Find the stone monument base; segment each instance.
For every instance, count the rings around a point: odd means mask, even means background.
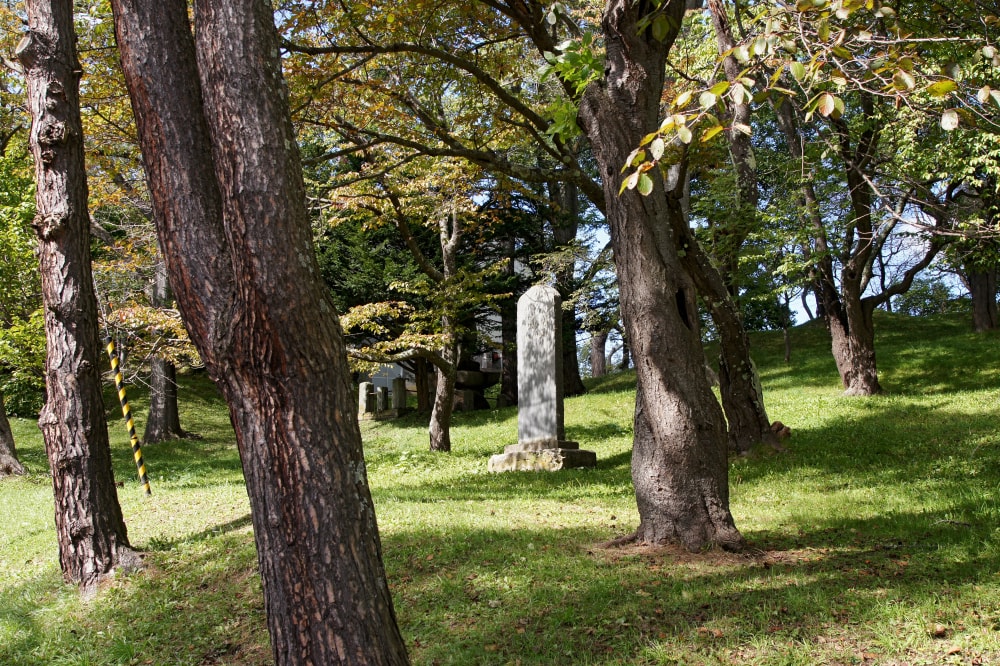
[[[596,453],[588,450],[580,450],[578,442],[559,440],[557,446],[543,446],[537,443],[507,445],[503,454],[498,454],[491,457],[488,464],[488,471],[493,472],[520,471],[555,471],[563,469],[596,467]]]

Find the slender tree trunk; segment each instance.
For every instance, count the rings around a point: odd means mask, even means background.
[[[0,478],[10,475],[22,475],[26,473],[25,469],[18,459],[12,431],[5,409],[2,392],[0,394]]]
[[[450,427],[454,407],[457,366],[459,356],[457,348],[452,347],[444,351],[442,355],[449,364],[446,368],[437,367],[437,380],[429,430],[430,450],[440,452],[451,452]]]
[[[606,351],[607,347],[608,331],[592,331],[591,336],[590,358],[591,372],[591,377],[603,377],[607,374],[606,361]]]
[[[619,365],[619,370],[628,370],[631,366],[631,354],[629,344],[623,333],[622,348],[622,356]]]
[[[29,109],[32,115],[31,145],[35,163],[37,213],[33,223],[39,238],[38,250],[47,345],[46,372],[47,400],[39,417],[51,470],[55,503],[55,520],[62,572],[66,580],[90,589],[118,566],[133,567],[139,563],[136,554],[131,550],[115,487],[99,371],[100,342],[90,260],[88,198],[78,91],[80,68],[75,49],[72,4],[69,0],[28,0],[28,33],[17,49],[25,72]]]
[[[516,321],[516,298],[505,299],[501,307],[501,329],[502,351],[501,385],[500,394],[506,402],[507,406],[516,405],[518,401],[517,378]]]
[[[723,415],[707,381],[698,326],[695,284],[678,256],[674,227],[683,216],[679,201],[668,198],[662,182],[655,179],[653,192],[645,198],[632,190],[618,196],[622,165],[646,133],[656,130],[664,80],[665,58],[680,27],[684,4],[671,2],[663,6],[671,29],[665,40],[655,40],[650,29],[640,29],[638,22],[654,8],[651,2],[608,1],[602,23],[607,52],[604,78],[588,87],[580,105],[579,120],[591,143],[602,178],[620,287],[622,314],[629,344],[636,358],[637,388],[632,473],[640,519],[636,539],[653,543],[676,541],[695,551],[711,544],[737,549],[745,545],[729,512],[727,443]]]
[[[162,357],[154,356],[151,362],[150,395],[150,405],[143,438],[146,443],[159,442],[181,439],[187,435],[180,426],[177,394],[176,369],[173,363]],[[151,292],[151,302],[154,307],[166,307],[170,300],[169,288],[165,263],[161,262],[157,265]]]
[[[390,597],[354,407],[342,333],[315,261],[298,153],[290,120],[270,2],[196,1],[197,47],[193,41],[183,0],[113,0],[116,33],[138,127],[159,236],[172,286],[192,339],[228,402],[247,483],[274,659],[278,666],[324,664],[404,664],[408,661]]]
[[[575,240],[578,231],[579,219],[578,188],[572,183],[564,183],[550,186],[554,199],[561,209],[553,222],[554,242],[556,248],[566,247]],[[587,393],[580,374],[577,343],[576,338],[576,313],[575,306],[562,309],[562,326],[563,382],[564,396],[582,395]],[[556,277],[558,282],[557,287],[564,304],[572,302],[571,295],[576,290],[575,262],[571,261]]]
[[[998,321],[997,294],[997,268],[991,268],[987,270],[967,270],[967,283],[972,301],[973,325],[976,332],[997,329],[1000,325]]]
[[[420,413],[426,413],[432,410],[432,404],[430,398],[430,383],[428,379],[428,364],[426,359],[418,357],[415,361],[415,387],[417,394],[417,411]]]

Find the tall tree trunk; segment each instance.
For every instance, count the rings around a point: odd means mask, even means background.
[[[159,442],[185,438],[186,433],[181,429],[177,397],[176,369],[173,363],[163,357],[153,356],[151,363],[150,394],[150,404],[143,438],[146,443]],[[166,307],[170,300],[169,288],[165,262],[161,262],[157,264],[151,292],[151,302],[154,307]]]
[[[5,409],[3,396],[0,392],[0,478],[9,475],[22,475],[26,473],[25,469],[18,459],[12,431]]]
[[[517,378],[516,322],[516,298],[504,299],[501,308],[501,324],[502,358],[500,394],[506,402],[507,406],[516,405],[518,401]],[[514,261],[510,261],[511,269]]]
[[[458,349],[453,346],[443,351],[442,356],[448,363],[447,367],[436,367],[437,379],[429,429],[430,451],[447,452],[451,451],[450,427],[454,406],[458,359],[459,357]]]
[[[576,239],[579,223],[578,189],[574,183],[562,183],[550,185],[552,197],[560,208],[553,223],[554,244],[556,248],[565,248]],[[576,338],[576,315],[575,304],[562,309],[562,350],[563,386],[564,396],[582,395],[587,392],[579,371],[578,348]],[[572,294],[576,290],[575,261],[571,261],[556,275],[557,287],[564,304],[573,303]]]
[[[135,567],[139,561],[129,543],[115,487],[99,371],[100,342],[90,260],[88,197],[78,91],[80,71],[76,50],[71,0],[28,0],[28,32],[17,49],[27,82],[28,106],[33,119],[30,142],[35,163],[37,213],[33,223],[39,238],[38,250],[47,345],[46,372],[47,400],[39,419],[51,470],[55,503],[55,522],[63,577],[89,589],[119,566]]]
[[[607,52],[604,78],[588,87],[580,105],[579,120],[592,145],[602,178],[620,289],[622,313],[629,343],[636,359],[637,387],[632,470],[640,521],[636,538],[649,543],[676,541],[695,551],[711,544],[737,549],[745,544],[729,512],[727,441],[722,413],[707,381],[698,327],[696,291],[693,280],[679,259],[674,228],[683,215],[679,200],[668,198],[663,183],[657,180],[649,197],[631,191],[618,195],[622,164],[645,135],[657,128],[666,57],[680,27],[684,4],[674,1],[663,5],[671,29],[663,41],[654,38],[651,29],[639,27],[638,22],[653,9],[652,1],[609,0],[602,23]]]
[[[113,0],[116,31],[155,209],[158,234],[173,289],[192,339],[228,403],[247,482],[274,659],[278,666],[316,664],[404,664],[408,661],[390,597],[354,408],[342,333],[315,261],[299,160],[282,78],[272,6],[263,0],[233,3],[216,0],[196,1],[197,46],[193,40],[183,0]]]
[[[997,289],[997,270],[996,267],[985,270],[967,270],[966,279],[972,301],[973,326],[976,333],[988,330],[994,330],[998,328]]]
[[[608,331],[592,331],[591,336],[590,358],[591,372],[591,377],[603,377],[607,374],[606,361],[606,351],[607,347]]]

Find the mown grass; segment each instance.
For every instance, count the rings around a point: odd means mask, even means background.
[[[637,522],[629,472],[634,375],[625,372],[590,383],[590,394],[566,401],[567,435],[598,453],[599,468],[550,474],[486,474],[486,459],[517,439],[515,409],[456,415],[451,455],[428,453],[426,424],[419,416],[363,424],[368,466],[397,613],[415,664],[765,664],[1000,664],[1000,371],[998,335],[972,335],[963,319],[883,316],[877,323],[883,397],[842,398],[824,329],[813,324],[794,329],[792,362],[785,366],[780,335],[755,335],[753,342],[771,416],[793,427],[787,455],[760,453],[731,462],[732,512],[752,547],[746,554],[686,553],[673,549],[604,549],[599,544],[634,529]],[[134,544],[146,551],[146,571],[118,579],[88,602],[60,583],[43,449],[33,422],[15,420],[15,434],[31,477],[0,483],[0,508],[8,518],[0,535],[0,664],[266,664],[270,659],[245,492],[225,409],[203,377],[183,378],[182,424],[203,438],[146,447],[155,495],[147,501],[137,486],[121,420],[109,408],[117,475],[127,483],[119,492]],[[132,391],[140,426],[145,395]]]

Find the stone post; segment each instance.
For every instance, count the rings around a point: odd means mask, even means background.
[[[387,387],[380,386],[375,388],[376,413],[385,412],[388,408],[388,394],[389,392]]]
[[[401,413],[406,409],[407,397],[406,380],[402,377],[393,378],[392,384],[391,397],[391,406],[392,410]]]
[[[534,286],[519,299],[517,307],[518,426],[518,443],[504,447],[506,452],[490,457],[489,470],[494,472],[522,470],[555,470],[573,467],[592,467],[596,465],[596,453],[579,449],[578,443],[565,440],[563,405],[561,331],[562,312],[561,301],[557,289],[546,286]]]
[[[373,390],[373,384],[370,382],[361,382],[359,385],[359,418],[365,419],[374,417],[375,411],[375,398]]]

